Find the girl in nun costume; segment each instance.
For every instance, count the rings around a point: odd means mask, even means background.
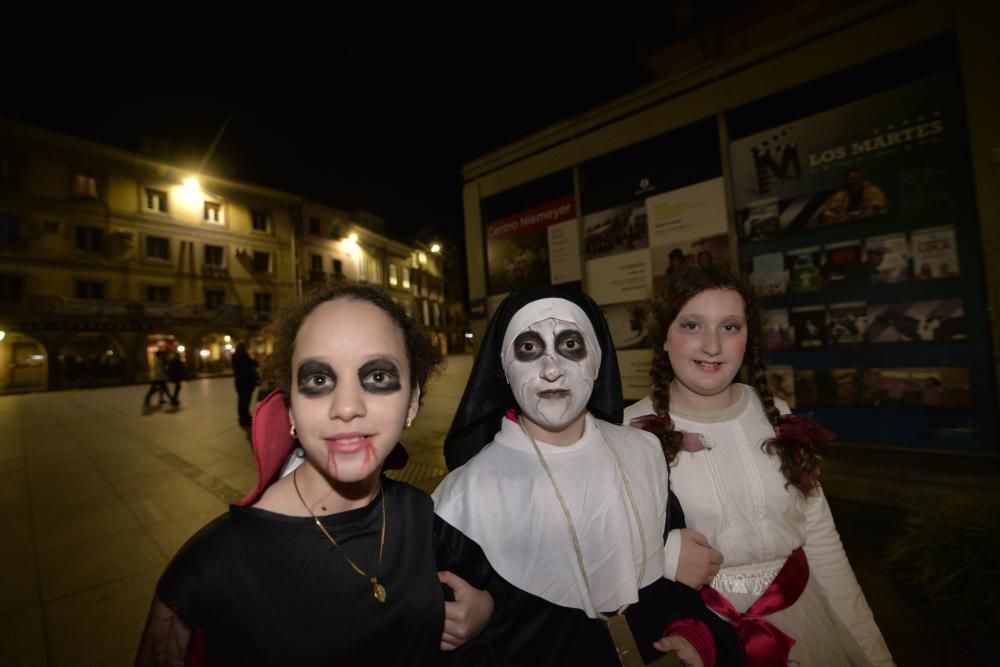
[[[438,516],[481,545],[496,575],[489,587],[495,602],[493,618],[484,633],[505,664],[526,666],[646,664],[664,658],[664,652],[674,653],[683,665],[742,664],[742,653],[733,631],[705,607],[694,590],[664,578],[664,534],[669,528],[667,469],[658,441],[648,433],[622,425],[623,403],[616,354],[602,312],[590,298],[575,290],[547,287],[514,292],[500,305],[488,329],[444,447],[450,473],[433,495]]]

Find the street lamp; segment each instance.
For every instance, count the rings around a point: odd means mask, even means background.
[[[436,254],[441,252],[441,245],[437,243],[433,243],[430,248],[431,252]]]

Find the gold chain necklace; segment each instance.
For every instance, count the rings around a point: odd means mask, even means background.
[[[330,542],[356,572],[370,581],[373,588],[373,595],[377,601],[384,604],[387,598],[386,588],[378,580],[378,575],[370,576],[345,554],[336,541],[323,525],[304,499],[297,484],[297,477],[298,467],[293,474],[293,485],[300,500],[312,517],[316,525]],[[382,522],[377,570],[380,573],[385,540],[387,518],[384,489],[380,486],[382,518]]]
[[[620,663],[624,666],[643,666],[641,654],[624,615],[626,604],[617,611],[617,615],[609,617],[596,608],[583,558],[582,550],[568,506],[560,491],[553,474],[534,438],[525,427],[523,419],[519,419],[520,426],[531,442],[539,460],[548,477],[559,502],[571,535],[578,565],[591,606],[599,619],[605,623],[617,651]],[[637,503],[620,457],[595,420],[595,426],[602,439],[613,455],[637,524],[641,545],[642,561],[638,577],[638,586],[642,587],[647,557],[646,546],[643,527]],[[653,664],[671,664],[672,656],[665,656]]]

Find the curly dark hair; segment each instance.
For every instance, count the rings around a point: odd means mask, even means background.
[[[290,400],[292,377],[291,367],[297,333],[306,317],[320,304],[338,299],[351,299],[369,303],[379,308],[394,321],[403,333],[408,360],[411,372],[411,389],[419,387],[421,403],[427,381],[440,370],[442,356],[438,348],[431,343],[428,337],[404,309],[382,290],[371,286],[342,282],[319,287],[285,306],[263,333],[274,339],[274,350],[263,366],[262,372],[267,385],[283,392],[286,403]]]
[[[732,290],[741,296],[745,305],[748,339],[743,364],[748,371],[754,389],[761,402],[768,421],[774,426],[781,424],[781,416],[774,402],[774,397],[767,383],[767,368],[762,339],[760,309],[755,294],[746,281],[724,268],[709,266],[684,269],[668,276],[662,288],[650,302],[649,332],[653,347],[653,360],[651,370],[651,398],[657,415],[667,415],[664,423],[653,428],[654,434],[659,438],[668,464],[673,464],[682,446],[683,434],[675,429],[669,415],[670,387],[675,375],[663,345],[670,327],[686,303],[702,292],[713,289]],[[761,446],[764,451],[779,458],[782,472],[788,483],[807,495],[814,487],[820,473],[822,458],[816,447],[801,447],[790,441],[776,437],[764,441]]]

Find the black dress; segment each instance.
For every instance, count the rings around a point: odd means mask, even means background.
[[[454,664],[466,664],[482,652],[484,644],[476,641],[451,655],[438,651],[444,622],[444,594],[435,572],[448,568],[479,588],[484,588],[490,571],[477,545],[436,517],[429,497],[412,487],[383,477],[387,522],[386,540],[379,579],[389,594],[384,605],[374,598],[370,581],[356,573],[309,518],[291,517],[251,507],[233,507],[193,536],[168,566],[157,587],[157,596],[203,639],[203,651],[208,665],[436,665],[447,659]],[[320,518],[346,554],[367,572],[375,572],[382,517],[380,496],[368,506]]]

